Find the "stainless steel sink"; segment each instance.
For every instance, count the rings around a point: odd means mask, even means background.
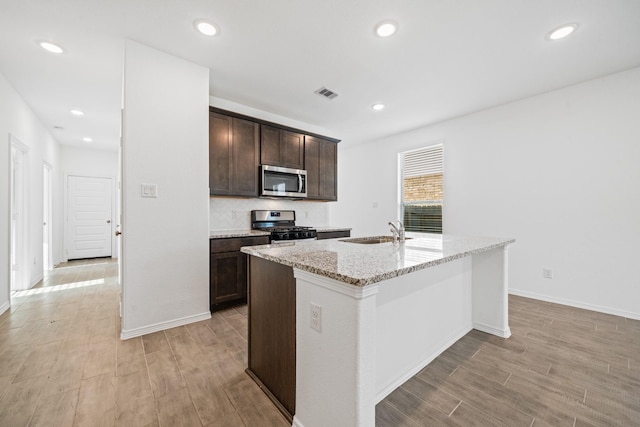
[[[393,242],[393,236],[373,236],[369,237],[354,238],[344,239],[339,240],[343,242],[362,244],[375,244]],[[405,240],[411,239],[410,237],[406,237]]]

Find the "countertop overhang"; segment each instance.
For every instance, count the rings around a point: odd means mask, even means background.
[[[241,251],[247,254],[313,273],[359,287],[365,286],[468,256],[500,248],[515,242],[514,238],[474,237],[420,233],[406,233],[411,239],[395,243],[391,242],[368,245],[346,242],[341,239],[299,241],[257,246],[242,247]]]

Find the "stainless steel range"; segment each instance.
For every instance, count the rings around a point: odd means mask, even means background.
[[[291,210],[252,210],[251,215],[252,229],[271,232],[271,242],[274,243],[288,241],[317,239],[317,231],[311,227],[295,226],[295,211]]]

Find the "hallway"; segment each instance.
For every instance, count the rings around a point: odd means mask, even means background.
[[[0,426],[94,426],[98,425],[147,426],[284,426],[289,425],[257,386],[244,372],[247,354],[246,335],[246,307],[241,307],[214,314],[212,319],[124,341],[119,340],[120,322],[118,311],[117,261],[113,259],[93,259],[66,263],[45,274],[43,281],[30,290],[15,293],[12,297],[12,309],[0,316]]]

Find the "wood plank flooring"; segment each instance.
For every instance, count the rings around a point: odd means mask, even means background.
[[[512,337],[506,340],[476,331],[471,331],[419,373],[389,395],[375,407],[377,427],[425,426],[640,426],[640,321],[519,297],[511,295],[509,300]]]
[[[288,423],[258,387],[245,373],[247,353],[247,306],[217,313],[209,320],[124,341],[119,339],[117,264],[109,258],[71,262],[53,270],[33,290],[16,293],[12,298],[12,309],[0,316],[0,426],[199,426],[222,427],[261,426],[286,427]]]
[[[0,426],[140,426],[283,427],[289,425],[244,371],[247,355],[246,306],[215,313],[212,319],[125,341],[120,341],[115,261],[111,260],[90,260],[68,263],[50,272],[35,289],[14,295],[11,310],[0,316]],[[510,324],[513,336],[506,340],[472,330],[427,367],[376,406],[376,427],[428,426],[640,426],[640,321],[512,296],[510,300]]]

